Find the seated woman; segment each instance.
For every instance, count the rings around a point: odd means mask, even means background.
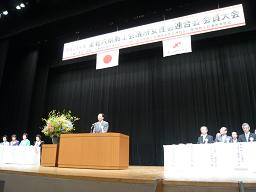
[[[11,138],[12,138],[10,144],[10,146],[18,146],[19,144],[19,140],[18,142],[17,137],[14,133]]]
[[[9,143],[7,139],[7,135],[5,135],[2,137],[3,142],[0,144],[4,146],[9,146]]]
[[[41,147],[42,145],[43,143],[44,145],[44,141],[41,140],[41,135],[37,134],[36,137],[36,141],[34,142],[34,146],[37,147]]]
[[[27,133],[23,133],[23,139],[20,143],[19,146],[30,146],[30,141],[27,139],[28,135]]]

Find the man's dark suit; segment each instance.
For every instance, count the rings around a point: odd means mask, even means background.
[[[208,139],[208,142],[206,143],[213,143],[214,142],[213,137],[214,136],[208,135],[207,134],[206,139]],[[205,144],[205,141],[203,141],[203,136],[202,136],[198,137],[197,145],[198,144]]]
[[[218,136],[220,137],[216,136],[215,141],[216,142],[220,142],[227,143],[231,142],[232,138],[233,137],[228,136],[227,135],[225,139],[223,142],[223,137],[225,136]]]
[[[254,143],[256,140],[256,135],[254,133],[250,133],[248,139],[248,141],[246,139],[245,134],[239,135],[238,141],[240,142],[250,142],[250,138],[253,138]]]

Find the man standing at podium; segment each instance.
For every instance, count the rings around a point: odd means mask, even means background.
[[[93,124],[92,125],[92,129],[94,129],[90,132],[97,133],[105,133],[107,132],[109,127],[109,123],[105,121],[104,120],[104,115],[103,113],[99,113],[98,116],[98,122],[97,122]]]

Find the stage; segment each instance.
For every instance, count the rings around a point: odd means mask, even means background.
[[[111,191],[134,191],[132,192],[141,191],[173,192],[210,191],[232,192],[237,191],[249,191],[251,192],[256,191],[256,176],[255,180],[251,179],[241,181],[230,178],[217,179],[204,177],[200,178],[196,176],[194,181],[192,174],[188,179],[188,176],[180,174],[179,173],[175,179],[175,172],[172,179],[166,179],[164,176],[164,167],[160,166],[131,166],[125,170],[106,170],[84,169],[59,168],[53,167],[41,167],[1,165],[0,176],[0,180],[5,182],[4,187],[5,188],[4,192],[23,191],[29,192],[37,190],[37,192],[46,191],[73,191],[93,192],[102,191],[106,192]]]

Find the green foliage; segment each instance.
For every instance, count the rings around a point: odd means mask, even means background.
[[[48,117],[47,119],[44,118],[42,119],[45,125],[44,126],[42,130],[42,132],[47,136],[51,136],[49,137],[55,136],[59,137],[62,134],[73,132],[75,130],[74,123],[75,121],[79,120],[79,118],[72,115],[70,110],[68,111],[63,110],[63,112],[55,111],[57,110],[53,110],[49,112]]]

